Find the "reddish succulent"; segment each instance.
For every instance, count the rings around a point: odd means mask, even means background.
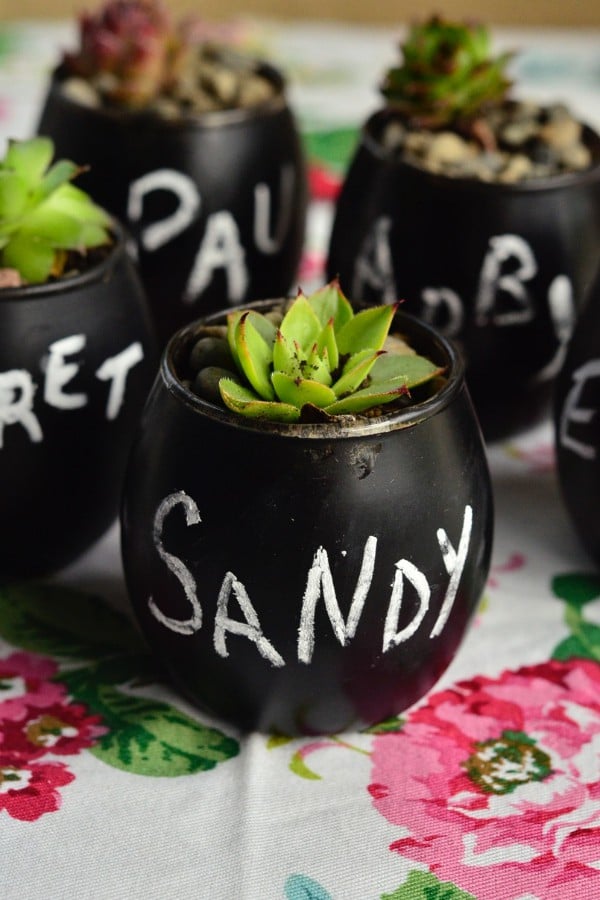
[[[185,44],[166,7],[157,0],[111,0],[95,14],[85,13],[80,17],[80,46],[77,52],[64,54],[63,63],[68,71],[93,81],[104,98],[131,107],[144,106],[172,83],[185,53]]]

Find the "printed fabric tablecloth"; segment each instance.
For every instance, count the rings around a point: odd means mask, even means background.
[[[600,575],[580,548],[562,505],[554,463],[553,432],[548,421],[531,432],[488,448],[496,499],[496,533],[491,574],[474,623],[452,666],[428,697],[398,718],[362,732],[301,739],[241,734],[198,713],[163,682],[129,618],[119,555],[117,525],[76,565],[45,583],[0,589],[0,897],[4,900],[95,898],[274,900],[570,900],[600,897]],[[376,88],[384,65],[394,58],[400,29],[349,28],[338,23],[286,25],[243,20],[228,27],[230,37],[285,66],[311,160],[312,205],[301,282],[320,281],[331,218],[331,201],[364,116],[378,104]],[[600,31],[499,31],[498,41],[524,51],[516,67],[523,92],[540,99],[564,98],[593,125],[600,126]],[[34,128],[49,69],[73,35],[68,24],[0,25],[0,139],[27,136]]]

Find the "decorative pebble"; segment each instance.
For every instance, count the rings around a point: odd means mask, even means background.
[[[217,337],[207,336],[199,339],[194,345],[190,353],[189,362],[191,368],[194,372],[198,372],[202,368],[212,366],[228,368],[233,362],[227,341]]]
[[[184,115],[193,115],[234,108],[248,108],[265,103],[277,93],[278,87],[258,70],[255,61],[250,58],[210,44],[200,44],[184,61],[176,83],[154,100],[149,108],[162,117],[171,120]],[[72,99],[88,107],[98,107],[103,105],[103,98],[118,89],[118,80],[114,74],[103,72],[92,81],[81,78],[67,78],[61,88]]]
[[[192,391],[198,396],[212,403],[221,404],[221,396],[219,390],[219,383],[222,378],[229,378],[239,383],[239,378],[235,373],[228,369],[216,366],[207,366],[198,372],[192,384]]]
[[[483,123],[485,134],[492,138],[484,146],[466,136],[449,130],[434,132],[425,129],[407,128],[406,123],[391,118],[379,139],[386,151],[426,170],[452,177],[474,178],[490,182],[513,183],[585,169],[593,163],[591,152],[582,140],[582,126],[563,103],[541,106],[532,101],[515,101],[489,111]],[[482,137],[479,132],[472,137]]]

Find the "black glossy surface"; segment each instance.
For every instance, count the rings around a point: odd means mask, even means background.
[[[354,722],[376,722],[409,706],[433,685],[455,654],[484,585],[489,564],[492,530],[492,497],[482,441],[458,362],[445,345],[420,323],[402,316],[397,322],[419,349],[452,368],[449,384],[433,398],[391,420],[380,419],[354,431],[321,426],[254,426],[191,395],[173,378],[173,366],[191,334],[182,332],[172,341],[148,401],[128,471],[122,518],[123,556],[129,593],[144,634],[180,689],[198,704],[244,728],[304,733],[340,730]],[[315,559],[327,557],[343,622],[347,622],[367,541],[377,539],[371,584],[354,634],[342,645],[335,634],[319,588],[314,619],[314,652],[309,663],[301,660],[299,633],[303,601]],[[439,636],[430,637],[449,583],[437,529],[444,528],[453,547],[458,549],[467,505],[474,513],[469,549],[450,618]],[[421,607],[413,581],[400,577],[407,561],[420,570],[432,592],[428,610],[413,636],[384,653],[383,636],[395,578],[404,584],[397,629],[410,625]],[[216,621],[219,595],[229,618],[247,625],[251,616],[241,610],[246,595],[255,610],[262,633],[285,664],[273,666],[247,634],[234,633],[230,622],[223,639],[228,656],[217,651],[220,639]],[[187,625],[189,633],[179,633],[158,621],[149,608],[150,597],[162,614]],[[179,497],[153,536],[155,513],[166,497]],[[229,571],[246,590],[232,591],[222,589]],[[187,525],[182,491],[193,514]],[[195,603],[202,616],[190,623]]]
[[[600,138],[588,129],[586,136],[598,162],[592,169],[582,173],[510,185],[487,183],[432,174],[384,154],[377,140],[387,118],[383,110],[368,120],[339,198],[329,251],[328,276],[339,275],[343,289],[357,301],[374,302],[403,298],[405,310],[429,322],[457,341],[465,354],[469,387],[486,437],[499,437],[531,423],[548,409],[548,384],[556,373],[556,363],[572,311],[578,309],[595,270],[600,239]],[[449,288],[458,299],[458,315],[451,315],[446,300],[433,309],[431,297],[439,296]],[[388,236],[375,251],[372,242],[376,221]]]
[[[254,299],[285,295],[294,284],[303,243],[307,197],[306,177],[300,139],[292,113],[284,100],[282,76],[266,65],[263,69],[280,87],[273,101],[254,109],[210,113],[181,121],[165,120],[153,115],[87,108],[67,98],[62,91],[60,70],[50,85],[38,130],[54,139],[58,154],[91,166],[79,183],[128,226],[137,243],[140,270],[163,344],[177,328],[210,311]],[[156,247],[157,234],[155,226],[168,220],[172,229],[163,245]],[[200,257],[205,261],[207,276],[190,287],[193,270],[201,265]],[[144,190],[141,180],[152,173],[159,173],[152,189]],[[270,199],[266,216],[260,217],[267,191]]]
[[[582,543],[594,559],[600,565],[600,272],[593,285],[571,341],[565,362],[556,384],[555,416],[558,474],[566,506]]]
[[[77,557],[107,529],[117,515],[125,465],[134,430],[157,364],[156,343],[141,283],[120,241],[106,260],[84,274],[47,285],[0,290],[0,578],[30,576],[53,571]],[[122,365],[107,362],[133,346]],[[109,408],[124,381],[121,406]]]

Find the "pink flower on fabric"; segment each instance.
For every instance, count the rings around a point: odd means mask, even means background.
[[[58,788],[68,784],[74,780],[74,775],[61,763],[20,763],[0,753],[0,812],[4,810],[13,818],[25,821],[34,821],[46,813],[55,811],[61,806],[61,797]]]
[[[524,896],[546,900],[575,900],[600,894],[600,666],[589,659],[564,662],[554,661],[503,673],[499,678],[477,677],[431,696],[426,704],[411,712],[402,731],[377,737],[374,744],[372,782],[369,789],[377,809],[391,822],[402,827],[403,835],[390,846],[407,858],[423,863],[442,880],[448,880],[482,900],[515,900]]]
[[[0,721],[0,752],[6,750],[14,758],[32,760],[49,753],[57,755],[70,755],[79,753],[82,749],[92,746],[100,735],[106,733],[107,729],[100,725],[100,717],[87,715],[87,709],[83,705],[66,703],[49,706],[43,710],[31,709],[27,717],[20,721]]]
[[[61,701],[66,696],[66,690],[63,685],[52,683],[51,679],[57,671],[57,666],[52,660],[23,652],[16,652],[0,660],[0,720],[12,720],[17,721],[27,717],[31,707],[44,708]]]

